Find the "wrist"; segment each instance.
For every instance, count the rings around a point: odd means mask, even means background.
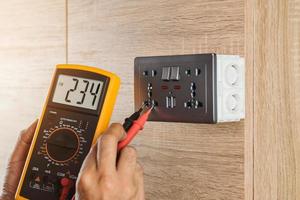
[[[6,193],[2,192],[4,193],[0,196],[0,200],[13,200],[14,199],[14,195],[7,193]]]
[[[15,195],[11,187],[6,183],[5,182],[3,186],[2,193],[0,195],[0,200],[13,200],[15,199]]]

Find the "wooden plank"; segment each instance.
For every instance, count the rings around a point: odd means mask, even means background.
[[[300,172],[299,168],[300,150],[300,144],[299,129],[296,127],[300,120],[299,115],[299,62],[295,65],[293,57],[297,59],[299,55],[293,54],[296,49],[299,53],[299,35],[294,35],[292,18],[299,18],[299,6],[298,12],[294,12],[296,1],[283,1],[279,0],[265,1],[256,0],[252,1],[255,12],[254,30],[253,34],[254,38],[254,64],[255,68],[254,73],[254,103],[255,107],[254,112],[254,199],[260,200],[272,200],[276,199],[293,200],[299,199],[299,186]],[[296,46],[292,43],[297,42]]]
[[[229,0],[221,1],[215,0],[189,1],[177,0],[169,1],[163,0],[145,1],[137,0],[129,1],[119,0],[105,1],[101,0],[89,1],[71,0],[68,7],[69,29],[69,62],[97,66],[117,73],[122,79],[122,85],[112,121],[121,122],[127,115],[133,111],[133,61],[136,56],[179,54],[212,52],[244,55],[244,1]],[[140,160],[145,169],[145,186],[147,199],[240,199],[244,199],[244,122],[215,125],[171,123],[156,123],[150,122],[134,143],[139,153]]]
[[[293,0],[289,2],[289,21],[291,32],[291,41],[290,39],[291,51],[290,58],[292,62],[292,74],[294,75],[294,79],[292,79],[293,83],[290,87],[294,93],[295,103],[295,115],[293,123],[297,126],[295,127],[296,131],[293,135],[295,142],[294,146],[295,148],[294,152],[295,157],[296,167],[296,178],[295,176],[296,181],[295,196],[299,198],[300,196],[300,169],[299,171],[300,161],[299,157],[300,153],[300,126],[299,122],[300,118],[300,0]]]
[[[0,125],[1,129],[0,140],[0,185],[2,185],[5,172],[6,162],[15,143],[19,133],[23,129],[38,117],[47,91],[54,67],[58,63],[65,63],[65,4],[64,0],[53,0],[49,1],[29,0],[25,1],[19,0],[13,0],[11,1],[1,1],[0,4],[0,98]]]
[[[253,177],[253,166],[254,162],[253,153],[253,131],[254,123],[253,125],[254,99],[253,100],[254,92],[254,86],[253,88],[254,80],[254,49],[254,40],[253,36],[254,30],[254,9],[252,1],[246,1],[245,8],[245,48],[246,84],[246,102],[245,131],[245,159],[244,157],[245,163],[245,180],[244,184],[245,190],[245,200],[253,200],[254,187],[253,186],[254,182]]]

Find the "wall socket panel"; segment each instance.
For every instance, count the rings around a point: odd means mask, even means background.
[[[212,53],[210,54],[180,55],[168,56],[140,57],[135,58],[134,65],[134,85],[135,109],[138,109],[144,103],[150,106],[155,103],[155,108],[148,119],[151,121],[177,122],[204,123],[213,123],[239,121],[245,117],[245,74],[244,59],[236,55],[220,55]]]

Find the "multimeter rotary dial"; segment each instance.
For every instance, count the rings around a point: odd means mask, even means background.
[[[78,162],[78,158],[83,154],[83,147],[87,142],[83,135],[84,129],[74,126],[65,124],[61,121],[58,125],[49,129],[44,129],[44,139],[42,145],[38,154],[43,156],[48,161],[49,165],[52,164],[59,166],[69,165],[71,161],[73,164]]]
[[[56,162],[66,162],[70,160],[75,157],[78,152],[79,148],[79,139],[75,131],[69,128],[58,128],[51,133],[46,141],[46,150],[48,157],[52,160]]]

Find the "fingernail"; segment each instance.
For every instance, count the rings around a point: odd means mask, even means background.
[[[35,120],[35,121],[31,123],[31,124],[27,129],[27,131],[33,129],[35,129],[38,121],[38,119]]]
[[[127,136],[126,132],[124,130],[122,133],[122,140],[126,138]]]
[[[37,122],[38,124],[38,119],[35,119],[33,123],[32,121],[32,125],[31,123],[30,127],[36,126]]]

